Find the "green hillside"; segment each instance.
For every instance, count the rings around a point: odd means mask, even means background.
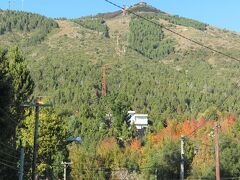
[[[240,34],[216,28],[198,21],[170,15],[147,5],[137,4],[129,9],[161,25],[161,27],[128,14],[124,16],[119,12],[98,15],[93,17],[84,17],[76,19],[51,19],[38,15],[24,12],[6,11],[0,11],[0,46],[4,49],[17,44],[22,51],[35,84],[33,97],[39,96],[48,97],[53,105],[56,114],[62,117],[60,130],[70,136],[80,135],[84,140],[82,146],[69,146],[69,158],[75,159],[78,153],[83,154],[75,166],[82,175],[77,177],[73,168],[72,175],[76,180],[82,177],[86,179],[91,178],[91,173],[100,178],[106,179],[113,176],[111,169],[118,167],[127,169],[132,172],[143,175],[142,179],[152,177],[156,170],[141,171],[142,164],[147,163],[161,169],[163,165],[155,165],[151,157],[146,157],[145,161],[139,163],[136,157],[132,155],[133,159],[128,159],[120,162],[121,157],[113,159],[117,153],[127,152],[128,143],[132,141],[136,136],[125,120],[127,111],[131,109],[141,113],[147,113],[152,124],[148,133],[156,133],[166,127],[168,122],[180,123],[193,118],[198,119],[203,117],[207,120],[217,120],[220,111],[222,116],[234,113],[237,117],[240,112],[240,91],[239,87],[240,63],[216,53],[210,51],[200,46],[167,31],[164,27],[203,44],[234,57],[240,58]],[[115,137],[117,144],[115,149],[109,150],[112,154],[100,154],[96,159],[100,141],[107,137]],[[107,64],[107,97],[101,97],[102,65]],[[61,168],[51,167],[55,170],[49,171],[43,149],[40,171],[43,176],[48,172],[54,171],[55,175],[61,174]],[[91,172],[91,164],[86,162],[91,161],[96,168],[107,167],[107,172]],[[144,138],[141,145],[145,147],[145,151],[152,153],[148,139]],[[57,149],[60,155],[50,162],[55,163],[65,155],[63,149]],[[192,177],[199,177],[199,174],[191,174],[195,169],[191,169],[192,156],[187,167]],[[109,113],[113,115],[111,127],[105,116]],[[27,139],[27,132],[19,132],[25,139],[25,143],[31,146]],[[172,178],[178,178],[179,169],[173,168],[174,173]],[[170,149],[179,145],[170,143],[165,146]],[[238,175],[239,171],[234,174],[226,170],[227,175]],[[22,125],[27,128],[29,124]],[[209,170],[208,176],[213,171]],[[170,171],[166,177],[170,177]],[[26,123],[30,123],[30,119]],[[115,143],[115,139],[111,143]]]
[[[228,111],[229,108],[237,110],[237,102],[230,101],[229,104],[220,105],[225,98],[224,94],[228,94],[232,90],[237,96],[238,92],[234,87],[237,82],[239,64],[220,55],[211,52],[194,44],[188,42],[148,23],[142,22],[130,16],[123,17],[121,16],[99,22],[106,23],[101,27],[99,23],[99,30],[96,25],[97,19],[88,20],[87,26],[77,23],[81,20],[72,21],[66,20],[56,20],[60,27],[47,36],[46,40],[33,47],[28,45],[25,50],[31,71],[37,85],[35,91],[35,95],[42,95],[51,96],[56,106],[63,108],[79,110],[81,105],[88,102],[89,107],[93,106],[92,108],[102,100],[100,96],[101,92],[101,65],[110,63],[112,64],[107,71],[108,87],[108,96],[117,96],[122,93],[128,97],[131,103],[131,108],[141,112],[153,114],[158,117],[166,113],[172,116],[179,114],[182,116],[189,115],[189,110],[185,103],[184,99],[188,98],[191,99],[192,113],[196,116],[200,113],[202,113],[211,106],[219,106],[220,109]],[[188,26],[182,26],[171,24],[157,15],[154,19],[179,32],[183,32],[183,34],[201,42],[226,53],[234,56],[238,56],[236,42],[239,37],[235,33],[227,32],[210,27],[203,32]],[[222,33],[223,35],[229,37],[228,47],[224,48],[223,44],[227,38],[220,39]],[[107,26],[109,38],[104,36]],[[145,37],[146,40],[142,39],[137,39],[134,37]],[[154,36],[158,37],[154,43]],[[151,27],[155,31],[151,33]],[[144,34],[138,34],[137,30]],[[189,27],[189,31],[184,29]],[[213,37],[212,32],[216,32]],[[82,22],[87,21],[83,18]],[[134,22],[136,27],[132,26]],[[162,35],[158,34],[162,31]],[[141,30],[142,27],[145,31]]]
[[[44,39],[51,30],[58,27],[58,24],[53,20],[43,16],[31,13],[20,12],[12,11],[1,11],[0,14],[0,29],[1,41],[5,40],[5,36],[7,38],[5,42],[3,43],[8,43],[8,41],[12,41],[12,42],[16,43],[16,40],[19,44],[21,42],[28,45],[28,46],[32,46],[44,40]]]

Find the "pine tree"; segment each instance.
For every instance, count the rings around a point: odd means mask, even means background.
[[[19,124],[19,123],[23,118],[23,110],[19,105],[29,98],[33,91],[34,84],[29,72],[24,61],[24,58],[21,56],[18,48],[14,48],[9,52],[6,50],[0,50],[0,111],[0,140],[4,145],[1,149],[2,151],[10,153],[6,146],[10,146],[14,154],[16,147],[16,128]],[[5,166],[0,169],[0,177],[4,179],[16,179],[17,172],[12,174],[13,169],[10,169]],[[9,156],[3,156],[5,157],[0,156],[0,158],[4,158],[6,161],[14,163],[11,165],[17,169],[17,162],[16,158],[13,159]]]
[[[17,116],[21,118],[16,121],[20,121],[23,115],[23,110],[22,112],[21,104],[24,103],[29,100],[29,98],[33,92],[34,88],[34,82],[32,78],[31,77],[30,72],[27,67],[25,60],[21,54],[21,53],[18,47],[13,47],[15,48],[10,49],[8,57],[7,72],[8,75],[12,82],[14,98],[14,102],[12,111],[17,114]]]

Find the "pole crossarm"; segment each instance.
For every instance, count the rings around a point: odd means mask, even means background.
[[[50,107],[53,105],[49,104],[41,104],[37,103],[33,104],[28,103],[30,104],[21,104],[21,107]]]

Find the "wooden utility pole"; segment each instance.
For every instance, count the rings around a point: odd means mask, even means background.
[[[108,67],[110,66],[110,68],[112,64],[110,63],[111,64],[106,64],[102,65],[102,95],[103,97],[107,95],[107,77],[106,72]]]
[[[126,14],[126,5],[124,5],[122,9],[122,15],[125,16]]]
[[[214,133],[215,131],[215,147],[216,163],[216,180],[220,180],[220,170],[219,155],[219,130],[220,126],[218,122],[215,124]]]
[[[21,106],[26,107],[35,107],[35,119],[34,136],[34,143],[33,152],[32,169],[32,180],[38,179],[37,178],[36,167],[38,155],[38,133],[39,117],[40,107],[44,107],[51,106],[47,104],[43,104],[42,99],[43,98],[40,97],[36,98],[35,103],[36,104],[25,104]]]
[[[19,175],[19,180],[23,180],[24,170],[24,149],[25,148],[21,147],[20,154],[20,160]]]
[[[106,65],[102,65],[102,96],[106,96],[107,91],[107,87],[106,72]]]
[[[184,180],[184,137],[182,134],[180,141],[181,139],[181,157],[180,172],[180,180]]]
[[[35,180],[36,176],[35,170],[36,172],[36,167],[38,155],[38,133],[39,117],[39,106],[38,102],[36,102],[35,107],[35,120],[34,135],[34,145],[33,154],[32,169],[32,180]]]

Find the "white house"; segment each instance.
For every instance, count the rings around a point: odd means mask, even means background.
[[[129,122],[130,120],[130,124],[135,124],[135,125],[138,130],[142,130],[148,127],[148,114],[136,114],[135,111],[128,111],[128,113],[130,117]]]

